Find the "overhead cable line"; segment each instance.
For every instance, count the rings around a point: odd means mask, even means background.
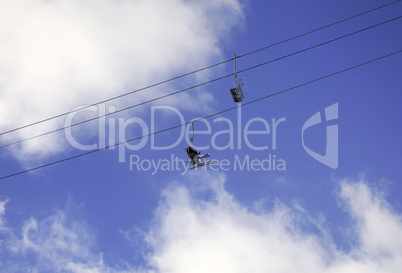
[[[378,7],[358,14],[339,21],[333,23],[313,30],[291,38],[275,43],[247,53],[237,56],[237,58],[238,58],[250,55],[267,49],[272,47],[292,40],[301,37],[315,32],[335,25],[352,19],[377,10],[393,4],[395,4],[401,1],[402,0],[399,0],[386,4]]]
[[[190,87],[164,95],[155,98],[136,104],[100,116],[92,118],[79,122],[75,123],[71,125],[56,129],[40,134],[33,136],[17,141],[0,146],[0,149],[7,147],[30,140],[36,138],[60,131],[69,128],[79,125],[108,116],[140,106],[171,96],[208,84],[235,75],[232,73],[227,75],[216,78]],[[393,18],[371,26],[367,27],[333,39],[327,41],[286,55],[264,62],[242,70],[237,71],[237,73],[240,73],[251,70],[288,57],[296,55],[301,53],[336,41],[356,34],[373,28],[393,21],[402,18],[402,15],[397,17]]]
[[[39,124],[53,119],[68,115],[72,112],[78,111],[110,101],[138,92],[154,87],[188,76],[211,68],[224,64],[233,60],[235,58],[231,58],[226,60],[186,73],[163,81],[153,84],[116,96],[100,101],[91,104],[82,108],[52,116],[41,120],[5,131],[0,133],[0,136],[19,130]],[[389,3],[366,11],[358,14],[327,25],[307,32],[284,40],[261,48],[241,55],[237,56],[237,58],[244,57],[255,53],[281,44],[304,36],[324,29],[355,18],[400,2],[402,0],[398,0]]]
[[[349,33],[327,41],[295,52],[275,59],[275,61],[289,57],[315,48],[331,43],[336,41],[356,34],[365,31],[379,26],[396,20],[402,18],[402,16],[398,16],[398,17],[393,18],[374,25]],[[239,71],[236,72],[239,73],[254,69],[258,67],[263,66],[272,62],[273,61],[267,61]]]
[[[297,88],[302,87],[315,82],[337,75],[382,59],[395,55],[402,52],[402,49],[394,52],[359,64],[327,75],[303,83],[263,97],[250,101],[246,103],[235,106],[203,117],[189,122],[184,123],[161,130],[134,138],[126,141],[111,145],[107,146],[103,148],[90,151],[49,163],[25,170],[1,177],[0,176],[0,180],[2,180],[19,175],[43,168],[57,164],[101,151],[127,143],[147,137],[165,132],[178,128],[185,126],[191,123],[207,119],[248,105],[258,102],[283,93],[288,92]]]

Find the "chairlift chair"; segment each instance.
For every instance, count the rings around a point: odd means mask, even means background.
[[[194,166],[189,169],[194,169],[203,166],[212,164],[215,162],[212,160],[202,162],[201,159],[212,156],[208,153],[204,155],[202,156],[201,157],[201,152],[196,150],[193,146],[194,136],[194,122],[191,122],[192,132],[192,136],[193,137],[189,138],[189,142],[187,148],[185,148],[185,150],[190,160],[186,162],[186,165],[192,164]]]
[[[244,78],[238,78],[236,68],[236,55],[234,55],[234,88],[231,88],[230,91],[234,102],[236,103],[240,103],[244,99],[247,88]],[[243,88],[244,90],[245,92],[243,92]]]

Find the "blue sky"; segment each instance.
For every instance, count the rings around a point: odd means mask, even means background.
[[[137,141],[129,147],[120,146],[0,181],[0,267],[2,272],[292,272],[396,272],[402,265],[402,213],[400,176],[402,131],[400,126],[401,53],[360,67],[195,123],[196,134],[194,144],[202,148],[202,154],[211,153],[216,165],[187,171],[180,165],[188,159],[184,151],[187,144],[184,129],[178,128],[144,139],[143,146]],[[0,71],[0,127],[2,132],[174,77],[281,41],[383,5],[390,1],[244,1],[230,0],[208,1],[54,1],[18,1],[2,1],[0,8]],[[248,83],[245,103],[383,56],[401,50],[401,18],[351,36],[239,74]],[[103,123],[97,121],[72,128],[75,141],[83,145],[110,143],[132,138],[173,126],[236,106],[229,94],[234,80],[229,77],[210,84],[113,115]],[[400,2],[339,24],[250,55],[237,58],[237,69],[242,70],[382,22],[400,16],[402,7]],[[66,131],[56,133],[1,149],[2,176],[86,152],[74,147]],[[233,73],[233,61],[220,66],[112,101],[73,117],[74,122],[97,116],[101,109],[119,109]],[[338,153],[330,155],[339,165],[333,169],[310,156],[302,144],[302,126],[318,112],[323,122],[304,130],[304,145],[318,154],[326,155],[327,126],[337,126]],[[2,145],[65,126],[67,118],[64,117],[1,136]],[[325,121],[325,109],[331,106],[337,111],[338,119]],[[266,131],[270,132],[248,136],[249,145],[244,137],[244,131]],[[268,159],[282,165],[281,169],[267,168]],[[269,148],[258,150],[249,144]]]

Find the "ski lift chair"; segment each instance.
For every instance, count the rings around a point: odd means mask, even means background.
[[[231,88],[230,91],[234,102],[236,103],[240,103],[245,98],[245,94],[242,89],[242,86],[246,88],[245,89],[247,88],[245,83],[244,78],[239,79],[237,76],[236,65],[236,55],[234,55],[234,88]]]

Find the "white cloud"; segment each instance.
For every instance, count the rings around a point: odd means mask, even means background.
[[[362,182],[354,183],[346,180],[342,182],[340,197],[346,205],[346,210],[356,222],[354,226],[356,245],[348,252],[341,251],[328,235],[331,231],[324,228],[323,219],[313,219],[301,207],[291,208],[278,202],[272,211],[258,212],[251,211],[237,202],[222,188],[225,178],[208,176],[204,180],[201,176],[194,179],[190,183],[209,183],[214,193],[214,200],[204,201],[194,198],[193,193],[183,186],[173,187],[165,191],[164,196],[156,215],[156,221],[147,239],[154,249],[149,262],[156,268],[156,272],[170,272],[174,273],[189,272],[334,272],[398,272],[402,265],[402,224],[400,215],[393,213],[384,199]],[[310,233],[302,229],[303,221],[308,221],[323,233]]]
[[[8,201],[8,200],[4,201],[0,201],[0,226],[4,225],[3,224],[3,220],[2,218],[5,213],[5,206]]]
[[[3,232],[7,232],[8,230],[7,226],[6,225],[4,218],[3,220],[5,213],[5,206],[8,202],[10,200],[6,199],[8,200],[0,201],[0,235]],[[0,238],[0,246],[2,242],[2,241]]]
[[[0,261],[0,270],[3,272],[63,272],[90,273],[117,272],[121,273],[134,271],[128,271],[111,268],[104,264],[102,254],[94,251],[95,243],[95,238],[91,231],[86,225],[81,222],[68,219],[65,212],[58,211],[49,217],[39,221],[33,218],[28,219],[23,226],[20,234],[8,234],[8,241],[0,250],[8,250],[9,261]]]
[[[258,211],[245,207],[224,189],[225,176],[205,173],[201,175],[192,173],[186,183],[189,187],[179,183],[173,183],[164,192],[150,229],[146,231],[135,228],[122,233],[135,247],[139,247],[146,252],[145,256],[148,266],[147,272],[163,272],[176,273],[187,272],[301,272],[318,273],[353,272],[399,272],[402,265],[402,226],[401,215],[393,211],[381,192],[372,189],[363,181],[341,181],[338,195],[345,210],[354,222],[351,226],[347,223],[338,223],[346,229],[353,229],[353,236],[349,239],[355,243],[350,250],[344,251],[333,242],[330,235],[331,231],[325,224],[325,219],[315,219],[303,208],[297,204],[292,208],[277,201],[273,209],[265,210],[260,205]],[[96,252],[96,241],[90,229],[85,224],[67,219],[65,213],[59,212],[44,220],[28,219],[19,234],[10,236],[8,246],[12,251],[10,257],[23,262],[15,271],[9,263],[8,272],[18,272],[23,268],[35,269],[39,272],[125,272],[143,272],[134,264],[127,266],[126,271],[105,264],[100,253]],[[304,229],[306,223],[316,226],[319,232]],[[142,235],[145,241],[139,240]],[[14,228],[14,234],[18,233]]]
[[[355,254],[363,260],[369,261],[369,264],[374,263],[373,268],[377,268],[383,272],[396,272],[398,268],[402,268],[402,215],[395,213],[385,199],[384,193],[377,191],[373,191],[362,181],[352,184],[345,180],[341,184],[340,197],[344,200],[347,210],[355,222],[355,233],[359,242],[358,249]],[[381,271],[371,271],[375,273]]]
[[[207,0],[203,1],[171,0],[96,0],[6,0],[0,2],[0,92],[2,99],[0,103],[0,130],[4,131],[63,112],[68,111],[79,105],[90,103],[141,87],[151,83],[209,64],[220,55],[219,43],[232,27],[240,22],[241,12],[238,0]],[[38,140],[27,142],[13,152],[21,159],[36,157],[44,157],[61,151],[66,148],[54,136]],[[63,125],[63,120],[46,123],[14,134],[5,139],[5,143],[34,135]],[[167,91],[166,87],[156,90],[148,90],[124,100],[126,104],[132,104],[136,101],[149,98]],[[169,100],[169,104],[188,105],[188,95],[183,95]],[[199,95],[200,101],[210,102],[210,95]],[[122,102],[113,104],[119,106]]]
[[[210,183],[216,198],[208,202],[194,200],[187,189],[180,187],[170,189],[165,192],[165,200],[160,206],[157,216],[158,221],[147,240],[152,243],[155,250],[151,260],[152,264],[157,268],[157,272],[290,272],[298,268],[298,272],[321,272],[324,267],[324,255],[325,251],[316,237],[301,233],[293,221],[290,209],[278,203],[272,212],[254,213],[236,202],[222,187],[225,179],[222,175],[216,179],[209,176],[205,181],[201,176],[195,179],[201,179],[200,183]]]

